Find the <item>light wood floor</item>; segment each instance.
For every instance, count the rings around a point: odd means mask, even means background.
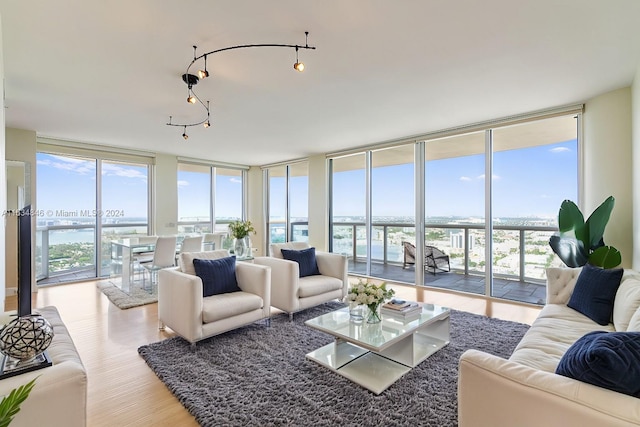
[[[88,426],[198,426],[195,420],[161,382],[138,355],[137,348],[141,345],[162,340],[174,335],[171,331],[159,331],[157,327],[157,303],[122,311],[111,304],[91,281],[43,288],[34,297],[33,307],[56,306],[74,341],[88,373]],[[539,307],[493,300],[471,295],[462,295],[439,290],[420,289],[410,286],[395,285],[396,296],[407,300],[424,301],[479,314],[530,324],[539,313]],[[6,310],[15,310],[16,304],[15,297],[7,297]]]

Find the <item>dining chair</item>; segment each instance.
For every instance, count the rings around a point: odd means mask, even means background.
[[[157,238],[153,255],[153,259],[149,262],[140,262],[141,266],[149,273],[151,285],[152,286],[157,283],[157,272],[162,269],[175,266],[175,255],[177,239],[176,236],[161,236]],[[146,287],[146,274],[143,278],[143,287]]]

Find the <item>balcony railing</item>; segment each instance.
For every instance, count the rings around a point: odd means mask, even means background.
[[[57,225],[37,226],[36,231],[36,246],[35,250],[36,274],[36,279],[40,280],[52,277],[81,271],[86,273],[86,277],[96,277],[96,228],[95,224],[75,224],[71,225]],[[98,275],[108,274],[110,270],[110,241],[126,234],[141,234],[146,235],[148,227],[146,223],[120,223],[116,224],[102,224],[101,248],[102,254],[101,271]],[[55,253],[51,253],[53,249]]]
[[[548,244],[548,239],[557,228],[544,226],[493,225],[493,270],[495,276],[525,281],[540,282],[545,279],[544,270],[557,259]],[[430,223],[425,226],[426,244],[438,247],[449,255],[452,269],[468,274],[484,274],[485,250],[484,224],[452,224]],[[387,223],[377,222],[372,224],[373,230],[371,260],[387,264],[403,265],[402,240],[415,242],[415,225],[408,223]],[[365,224],[361,222],[334,222],[333,227],[333,251],[347,255],[353,262],[366,262],[366,231]]]

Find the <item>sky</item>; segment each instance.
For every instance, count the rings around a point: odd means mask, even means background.
[[[563,199],[577,200],[577,146],[576,139],[560,143],[494,153],[493,190],[493,217],[555,217]],[[426,165],[426,205],[427,217],[445,216],[484,217],[484,154],[428,161]],[[95,210],[96,170],[95,161],[37,153],[37,207],[45,212]],[[125,217],[147,217],[147,167],[103,162],[102,179],[103,209],[120,213]],[[414,168],[412,163],[375,168],[372,172],[372,208],[374,217],[414,217]],[[179,219],[185,218],[207,220],[209,216],[209,174],[179,171],[178,178]],[[364,216],[365,206],[364,169],[334,173],[333,204],[335,216]],[[239,176],[218,175],[216,179],[216,216],[220,218],[240,217],[242,208],[242,183]],[[291,177],[291,218],[306,218],[308,209],[308,177]],[[270,215],[272,219],[283,219],[285,214],[285,177],[270,178]]]
[[[563,199],[577,200],[577,144],[575,140],[523,149],[496,152],[493,156],[493,217],[555,217]],[[485,181],[485,155],[473,155],[429,161],[425,165],[426,185],[425,196],[427,217],[447,216],[484,217]],[[373,216],[400,216],[411,217],[415,216],[414,195],[414,168],[412,163],[376,168],[372,171],[372,206]],[[334,178],[334,216],[365,216],[365,176],[364,169],[335,173]]]

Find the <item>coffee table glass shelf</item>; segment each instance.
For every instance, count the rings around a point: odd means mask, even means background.
[[[307,354],[306,357],[326,367],[377,394],[381,393],[403,376],[431,355],[448,344],[450,337],[450,309],[432,304],[422,304],[422,311],[419,316],[406,321],[396,316],[382,314],[382,322],[375,324],[351,321],[348,307],[337,310],[306,321],[305,325],[336,337],[333,342]]]

